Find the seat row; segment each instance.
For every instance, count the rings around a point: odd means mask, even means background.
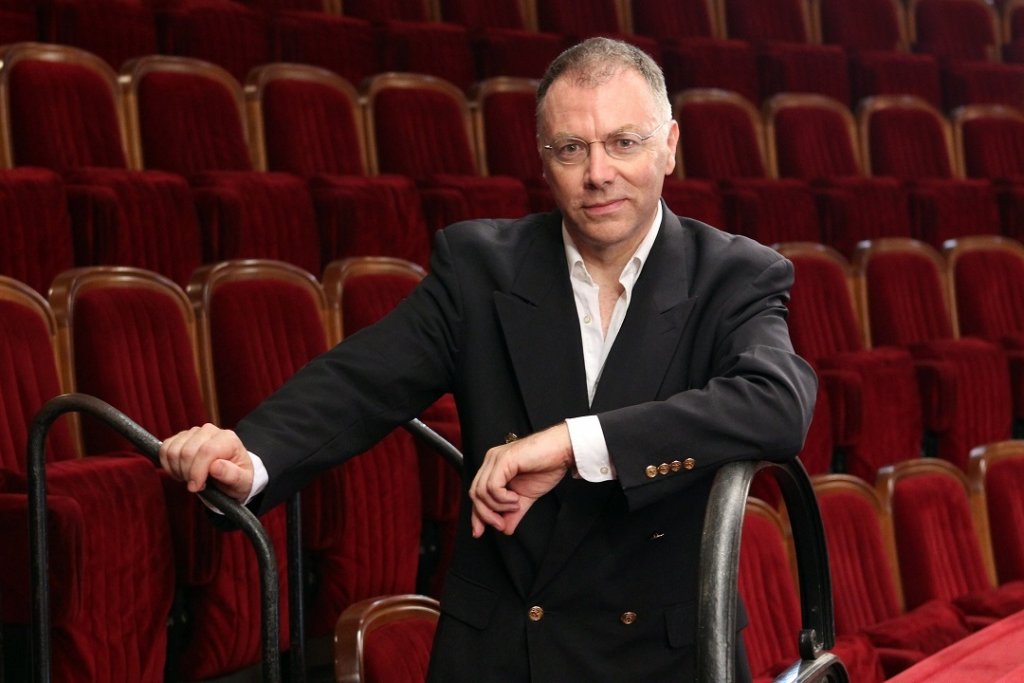
[[[980,629],[1024,609],[1024,570],[1020,550],[1024,536],[1024,516],[1020,515],[1018,490],[1024,479],[1024,441],[1009,441],[983,446],[972,453],[970,475],[939,459],[910,459],[882,468],[874,481],[837,473],[811,477],[823,522],[829,557],[837,642],[834,651],[844,660],[852,680],[870,682],[890,678]],[[745,637],[755,680],[773,680],[798,654],[797,638],[801,622],[792,565],[792,538],[780,512],[762,500],[748,500],[740,557],[739,588],[751,619]]]
[[[736,93],[714,90],[690,90],[676,95],[675,110],[681,129],[679,146],[681,171],[687,178],[717,181],[726,198],[726,228],[765,242],[800,240],[823,241],[850,256],[859,240],[891,236],[911,236],[941,248],[946,239],[975,234],[1021,235],[1019,178],[1024,170],[1024,120],[1018,110],[1000,106],[972,106],[959,109],[950,120],[938,110],[914,96],[877,96],[862,101],[855,115],[839,102],[818,96],[783,93],[770,99],[760,113]]]
[[[995,236],[980,236],[951,242],[942,256],[923,242],[894,238],[863,242],[852,263],[822,244],[781,244],[776,247],[793,262],[796,275],[790,306],[789,326],[795,350],[815,366],[820,376],[818,405],[802,458],[810,473],[846,472],[870,481],[881,467],[924,454],[938,456],[966,472],[971,448],[1006,439],[1019,430],[1022,412],[1021,393],[1020,335],[1024,330],[1024,308],[1017,304],[1024,289],[1024,248],[1018,242]]]
[[[48,301],[23,283],[0,277],[0,343],[3,366],[2,418],[3,526],[3,621],[8,626],[27,623],[25,451],[29,419],[48,398],[72,389],[102,398],[159,438],[207,420],[229,427],[305,363],[343,335],[351,334],[390,310],[424,275],[416,265],[385,258],[332,263],[321,285],[312,275],[283,262],[241,260],[203,267],[195,272],[187,292],[159,274],[120,266],[68,270],[54,280]],[[96,420],[86,417],[60,421],[49,440],[48,477],[50,490],[54,676],[56,680],[202,680],[232,673],[259,662],[259,580],[254,556],[241,533],[216,533],[200,503],[141,457],[130,455],[128,443]],[[459,502],[457,474],[399,430],[368,452],[325,474],[303,492],[303,542],[307,558],[307,631],[314,640],[332,634],[339,615],[348,604],[382,594],[437,591],[452,536]],[[455,444],[460,440],[451,398],[441,398],[422,418]],[[287,577],[283,507],[262,518],[274,543],[281,577]],[[24,672],[27,649],[7,655],[14,670]],[[437,549],[421,558],[421,532],[426,528]],[[282,648],[288,648],[288,627],[282,622]],[[287,614],[287,590],[282,586],[282,614]]]
[[[617,36],[639,45],[663,64],[671,90],[712,86],[736,90],[756,102],[780,91],[811,91],[852,103],[868,95],[910,92],[946,108],[977,101],[1019,102],[1024,96],[1024,72],[1015,65],[997,63],[1001,35],[994,11],[982,0],[915,0],[907,10],[899,0],[770,0],[645,0],[641,2],[561,0],[557,2],[506,0],[485,3],[466,0],[397,0],[388,3],[354,2],[339,3],[316,0],[171,0],[126,6],[115,0],[49,0],[37,3],[15,3],[0,41],[39,40],[68,44],[96,53],[117,69],[126,60],[155,53],[195,57],[219,64],[241,81],[252,67],[278,60],[326,67],[356,84],[369,75],[385,71],[428,72],[466,89],[475,81],[497,76],[539,78],[549,62],[571,43],[592,35]],[[1018,44],[1018,3],[1007,4],[1005,32],[1011,47]],[[1007,47],[1007,61],[1014,61],[1022,49]]]
[[[61,174],[66,191],[73,248],[67,248],[68,219],[52,213],[62,205],[53,187],[35,189],[44,206],[35,210],[33,230],[5,238],[25,244],[37,260],[15,260],[6,271],[43,290],[55,273],[73,264],[125,264],[156,270],[183,284],[198,263],[241,257],[280,258],[316,273],[329,260],[354,255],[390,255],[426,265],[432,231],[466,217],[512,217],[553,207],[537,155],[534,119],[535,81],[501,78],[479,83],[471,99],[450,83],[424,75],[391,73],[368,79],[360,92],[333,72],[306,66],[273,63],[253,72],[245,89],[219,66],[183,57],[150,56],[127,63],[119,78],[97,56],[64,46],[28,43],[6,46],[0,74],[0,160],[5,167],[39,166]],[[799,240],[823,241],[850,255],[858,240],[895,235],[916,237],[937,246],[952,236],[999,232],[1021,236],[1024,192],[1016,178],[1024,169],[1024,118],[1008,108],[966,108],[956,120],[956,155],[947,118],[914,98],[871,98],[860,108],[858,126],[844,105],[819,96],[780,94],[767,103],[763,116],[735,92],[692,89],[677,96],[674,109],[682,129],[676,175],[665,182],[664,197],[675,210],[766,243]],[[16,230],[34,210],[18,206],[12,189],[9,230]],[[17,168],[9,185],[28,184],[29,171]],[[960,159],[967,173],[996,181],[960,177]],[[431,135],[423,134],[423,120],[432,121]]]

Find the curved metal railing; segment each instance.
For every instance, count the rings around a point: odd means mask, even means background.
[[[740,461],[723,465],[716,474],[706,513],[701,547],[700,592],[698,607],[697,669],[699,682],[734,683],[736,612],[738,597],[737,584],[740,544],[745,507],[751,481],[758,471],[768,468],[779,485],[788,511],[796,548],[803,628],[798,635],[801,659],[775,680],[808,683],[823,681],[848,683],[849,677],[840,659],[828,651],[835,643],[835,635],[831,585],[823,526],[810,479],[799,460],[785,463],[773,463],[765,461]]]
[[[744,511],[751,481],[757,472],[766,468],[775,476],[786,504],[796,545],[803,628],[798,635],[801,658],[776,680],[809,683],[824,681],[848,683],[849,677],[841,661],[829,651],[835,642],[831,587],[823,527],[809,478],[799,462],[742,461],[726,464],[716,473],[706,513],[701,547],[700,592],[698,607],[697,680],[731,683],[735,680],[735,648],[738,563]],[[102,420],[134,444],[145,455],[157,463],[160,441],[118,410],[98,398],[82,394],[68,394],[49,400],[35,417],[30,428],[28,452],[29,525],[32,579],[32,661],[34,681],[50,682],[51,670],[46,493],[44,446],[49,429],[57,418],[68,412],[86,412]],[[219,509],[250,538],[258,557],[261,587],[262,676],[267,683],[280,681],[278,576],[273,547],[264,527],[250,510],[211,486],[198,494],[207,503]],[[417,418],[403,425],[411,434],[437,449],[447,461],[461,471],[464,456],[454,446]],[[301,554],[298,500],[289,512],[289,559],[294,562]],[[304,678],[304,658],[301,649],[291,667],[293,681]],[[292,613],[292,627],[302,634],[302,613]]]
[[[28,446],[28,490],[32,602],[31,657],[34,680],[48,683],[51,679],[50,623],[47,541],[46,485],[44,451],[45,440],[50,427],[57,418],[68,412],[85,412],[99,418],[130,441],[145,455],[156,462],[160,445],[158,440],[125,415],[100,399],[82,394],[67,394],[49,400],[36,415],[30,427]],[[261,633],[263,648],[261,667],[264,681],[271,683],[280,681],[278,576],[273,547],[265,529],[252,512],[215,488],[209,487],[198,494],[205,502],[219,509],[248,536],[256,551],[261,583]]]

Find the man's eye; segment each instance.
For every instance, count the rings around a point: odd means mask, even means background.
[[[581,149],[581,145],[576,142],[567,142],[558,146],[557,150],[560,155],[566,155],[570,156],[578,154]]]
[[[631,136],[622,136],[613,138],[612,142],[613,148],[619,151],[628,151],[639,145],[639,141]]]

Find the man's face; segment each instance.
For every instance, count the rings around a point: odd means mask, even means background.
[[[676,123],[662,120],[648,84],[639,73],[631,69],[623,69],[600,85],[591,88],[575,85],[572,77],[560,77],[552,83],[545,97],[539,121],[539,144],[546,179],[563,214],[566,227],[577,246],[585,256],[617,247],[632,251],[642,239],[654,218],[665,175],[673,172],[678,131]],[[629,131],[645,136],[654,131],[639,153],[624,159],[610,157],[601,143],[590,145],[588,156],[579,164],[563,165],[544,146],[567,136],[586,141],[604,140],[611,135]]]

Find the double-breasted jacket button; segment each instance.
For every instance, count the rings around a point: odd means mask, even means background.
[[[648,478],[652,478],[652,479],[656,477],[658,473],[658,468],[653,465],[648,465],[645,469],[645,474]]]
[[[518,435],[513,432],[509,432],[505,435],[504,442],[505,444],[509,444],[519,439]]]
[[[663,475],[667,475],[670,470],[669,464],[665,463],[661,463],[657,469],[659,474]]]
[[[670,470],[674,473],[679,472],[683,467],[682,463],[678,460],[674,460],[669,464]]]
[[[692,470],[696,466],[696,462],[694,458],[690,457],[685,459],[682,464],[683,468],[687,470]]]
[[[622,624],[626,625],[630,625],[634,623],[637,618],[637,614],[632,611],[626,611],[620,615],[620,620]]]
[[[530,620],[534,622],[538,622],[542,619],[544,615],[544,611],[542,607],[538,606],[531,606],[528,612],[528,616]]]

